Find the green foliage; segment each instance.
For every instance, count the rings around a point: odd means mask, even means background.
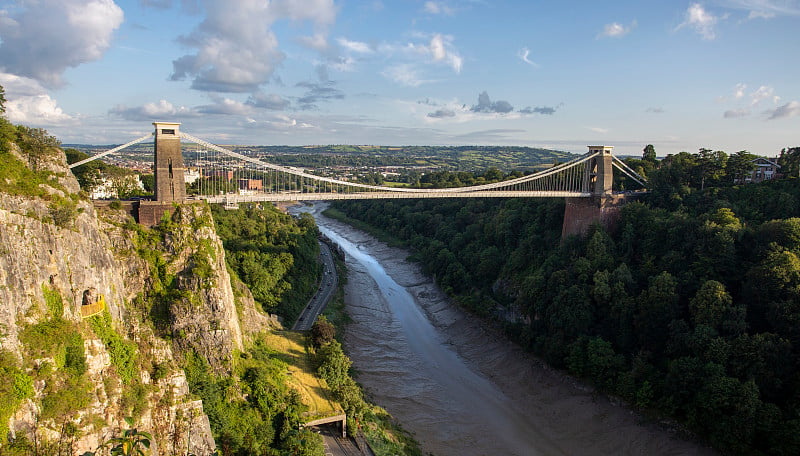
[[[731,156],[705,149],[696,154],[680,153],[649,165],[650,194],[639,203],[628,203],[622,210],[617,230],[610,233],[594,227],[584,239],[560,239],[563,205],[555,201],[493,200],[337,202],[332,205],[339,213],[387,234],[413,250],[412,256],[457,301],[476,313],[499,320],[514,339],[552,364],[592,381],[599,389],[625,398],[634,406],[669,415],[727,452],[738,454],[795,454],[800,448],[800,439],[791,436],[800,428],[796,367],[800,361],[800,189],[795,178],[744,185],[732,185],[745,174],[750,156],[744,151]],[[336,384],[345,366],[335,355],[324,373]],[[523,313],[523,321],[510,321],[508,309]]]
[[[654,163],[656,162],[657,158],[656,152],[654,147],[652,144],[648,144],[643,150],[643,154],[642,159],[649,162]]]
[[[784,148],[781,152],[778,163],[781,167],[781,172],[790,177],[800,177],[800,147]]]
[[[41,413],[40,418],[44,420],[52,419],[59,423],[69,420],[74,416],[76,410],[87,407],[90,403],[92,386],[88,380],[83,376],[77,376],[69,375],[62,378],[58,381],[52,381],[47,384],[44,392],[44,396],[41,401]]]
[[[334,340],[335,336],[335,329],[334,325],[330,323],[324,315],[320,315],[311,328],[311,342],[313,347],[318,348],[328,344]]]
[[[271,454],[275,450],[296,451],[300,454],[316,454],[317,440],[304,433],[298,434],[296,430],[301,422],[301,414],[306,411],[297,392],[288,387],[285,379],[287,366],[267,344],[262,336],[257,336],[248,350],[237,357],[236,370],[237,377],[219,376],[213,374],[208,363],[201,355],[190,353],[186,356],[185,370],[191,393],[203,399],[203,407],[208,416],[218,446],[230,455]]]
[[[39,168],[43,163],[59,153],[57,148],[58,142],[41,129],[30,129],[26,127],[16,127],[0,116],[0,177],[0,192],[7,194],[41,198],[47,201],[58,202],[64,198],[48,191],[47,187],[55,188],[67,194],[66,190],[57,182],[55,174],[51,171]],[[22,161],[11,153],[11,143],[17,144],[20,148],[21,155],[28,163]]]
[[[124,339],[113,327],[110,315],[107,310],[96,316],[90,317],[89,322],[91,327],[94,332],[103,342],[110,356],[112,364],[125,385],[130,385],[137,376],[139,370],[138,363],[138,353],[136,344],[134,342]]]
[[[379,407],[375,406],[370,406],[365,411],[361,429],[376,455],[381,456],[403,455],[412,456],[422,456],[423,454],[418,445],[408,433],[399,428],[396,422],[386,411]]]
[[[77,214],[76,203],[71,200],[62,199],[48,204],[49,213],[54,224],[59,227],[66,228],[70,227]]]
[[[345,355],[339,342],[334,340],[328,344],[321,347],[317,352],[318,374],[324,379],[331,390],[335,392],[341,388],[349,377],[349,371],[351,364],[349,358]]]
[[[76,333],[76,327],[70,322],[60,317],[43,320],[33,325],[26,325],[20,333],[20,340],[24,346],[24,350],[32,359],[46,357],[50,357],[61,358],[62,362],[60,367],[63,367],[63,363],[65,348],[73,339]]]
[[[299,430],[292,430],[288,432],[283,447],[285,455],[298,456],[317,456],[325,454],[325,450],[322,437],[318,434],[308,429],[303,429]]]
[[[130,428],[125,430],[122,436],[111,438],[106,444],[110,449],[110,456],[145,456],[145,450],[150,448],[152,437],[149,433],[133,428],[133,420],[129,416],[124,419]]]
[[[295,320],[313,293],[320,268],[317,258],[319,253],[316,228],[312,219],[307,215],[296,220],[270,206],[263,208],[257,205],[248,205],[236,211],[227,211],[215,205],[211,208],[218,235],[223,241],[227,262],[238,278],[247,285],[256,300],[265,312],[274,312],[288,320]]]
[[[94,160],[71,169],[71,171],[78,181],[82,190],[90,193],[105,181],[109,181],[118,198],[124,199],[139,196],[143,196],[152,193],[152,187],[149,191],[142,192],[136,183],[136,173],[128,169],[109,164],[101,160]],[[69,148],[64,150],[68,164],[72,164],[83,160],[90,157],[89,155],[79,150],[73,148]]]
[[[54,318],[62,318],[64,311],[63,299],[60,293],[57,289],[52,289],[44,283],[41,287],[44,295],[49,317]]]
[[[25,399],[33,396],[33,379],[21,369],[15,356],[11,353],[4,350],[0,350],[0,435],[6,435],[8,431],[8,421],[10,417],[21,403]]]
[[[6,101],[7,101],[5,97],[5,91],[2,85],[0,85],[0,115],[1,115],[5,114],[6,110],[5,105]]]
[[[350,375],[351,360],[345,355],[339,342],[334,340],[320,347],[316,353],[317,371],[320,377],[324,379],[336,399],[343,407],[347,415],[351,433],[356,430],[352,427],[362,418],[366,407],[361,389],[355,382]]]
[[[22,125],[16,126],[17,132],[16,142],[24,156],[28,159],[29,163],[34,171],[39,170],[43,164],[53,158],[59,152],[60,141],[45,130],[41,128],[33,128]]]
[[[758,157],[755,155],[750,153],[745,150],[742,150],[730,156],[725,167],[725,173],[728,177],[729,183],[733,184],[744,183],[746,178],[750,177],[752,172],[756,167],[754,160]]]

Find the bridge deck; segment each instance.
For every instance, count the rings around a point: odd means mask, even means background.
[[[521,197],[556,198],[589,197],[593,195],[587,192],[550,191],[483,191],[479,192],[405,192],[401,193],[395,192],[363,192],[341,193],[299,193],[295,192],[277,193],[268,193],[252,195],[244,195],[234,194],[214,196],[199,196],[198,198],[206,200],[210,203],[274,201],[305,201],[328,200],[371,199],[451,198],[517,198]]]

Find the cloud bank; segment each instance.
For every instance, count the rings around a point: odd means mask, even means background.
[[[50,89],[63,86],[62,74],[68,68],[99,59],[110,46],[113,33],[122,24],[124,16],[122,9],[111,0],[40,0],[22,2],[12,15],[8,10],[0,9],[0,69],[10,73],[34,79]]]

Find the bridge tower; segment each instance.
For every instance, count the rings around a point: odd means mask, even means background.
[[[588,181],[588,190],[592,193],[594,197],[602,197],[612,195],[613,174],[612,155],[613,146],[588,146],[590,154],[599,152],[598,156],[587,162],[588,171],[586,174]]]
[[[590,154],[597,152],[599,155],[586,162],[587,169],[583,183],[584,191],[592,194],[591,198],[566,198],[564,220],[562,230],[562,240],[571,235],[583,236],[592,224],[599,223],[607,229],[613,229],[619,217],[619,210],[624,201],[624,195],[613,195],[613,158],[612,154],[613,146],[588,146]]]
[[[185,195],[184,165],[181,150],[180,135],[179,128],[181,123],[165,122],[152,122],[155,128],[154,153],[154,201],[140,201],[139,210],[139,223],[148,226],[155,226],[166,213],[172,214],[176,206],[184,201]]]
[[[159,202],[182,202],[185,197],[184,169],[179,132],[180,123],[160,122],[153,122],[155,129],[154,154],[155,189],[155,200]]]

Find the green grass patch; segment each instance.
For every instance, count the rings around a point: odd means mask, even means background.
[[[103,342],[110,356],[112,364],[115,368],[124,385],[130,385],[136,377],[138,373],[138,353],[136,344],[134,342],[124,339],[113,327],[110,315],[107,310],[100,314],[89,318],[88,320],[93,331]]]
[[[64,309],[63,300],[61,295],[58,290],[49,288],[45,283],[41,286],[45,299],[46,306],[50,317],[53,318],[63,318]]]
[[[304,420],[309,421],[318,417],[331,416],[341,412],[342,407],[330,398],[327,388],[320,380],[316,374],[316,370],[306,350],[305,334],[300,332],[284,331],[277,331],[263,334],[264,344],[272,350],[275,356],[286,364],[287,375],[286,380],[289,386],[299,391],[303,403],[309,408]]]
[[[18,364],[16,357],[8,351],[2,350],[0,353],[0,435],[5,436],[8,432],[8,422],[10,417],[21,403],[25,399],[33,396],[33,382],[31,377],[22,370]]]
[[[76,336],[80,337],[76,326],[72,323],[59,317],[50,319],[44,320],[32,325],[27,325],[20,333],[20,340],[24,347],[24,351],[29,359],[49,357],[55,358],[58,367],[63,367],[64,363],[65,353],[67,345],[71,344]]]
[[[422,456],[423,454],[418,444],[409,433],[401,428],[399,424],[392,418],[390,414],[380,407],[372,405],[365,410],[362,426],[362,430],[370,446],[377,456],[392,456],[396,455],[417,456]]]

